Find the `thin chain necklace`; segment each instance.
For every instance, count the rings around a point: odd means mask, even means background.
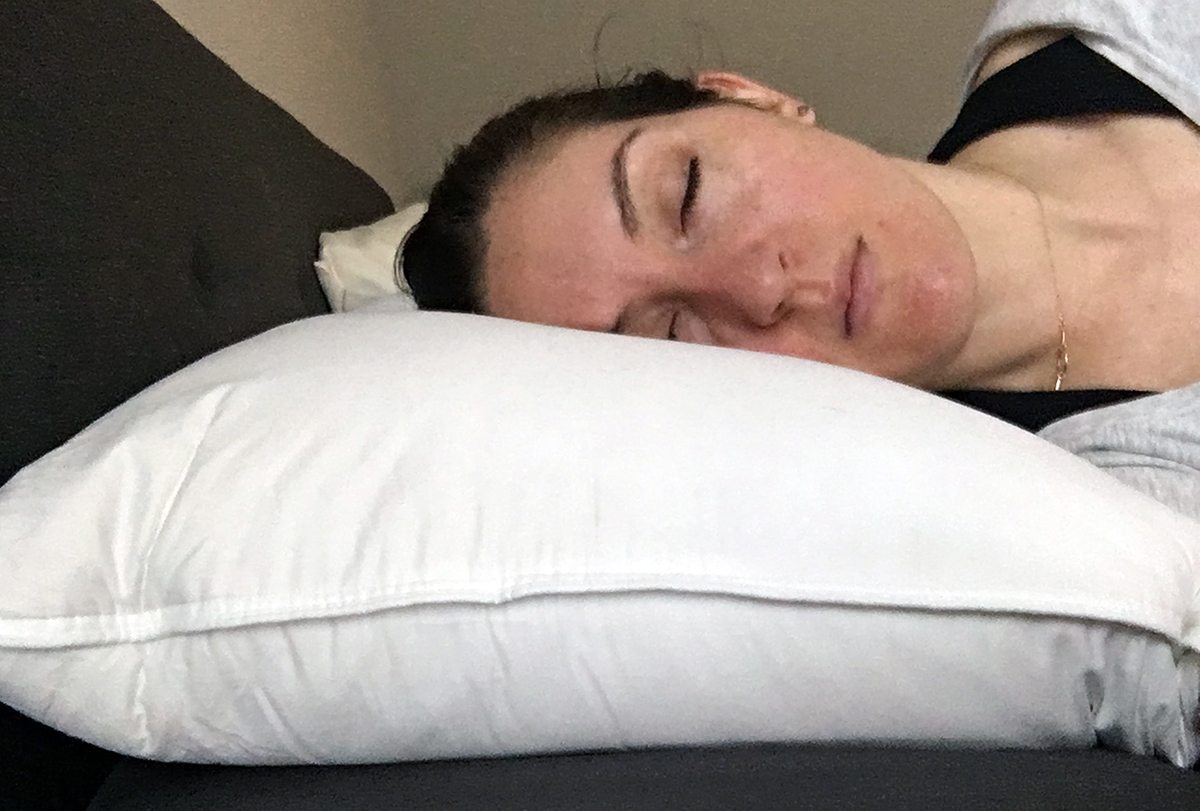
[[[1021,181],[1017,181],[1031,193],[1038,205],[1041,228],[1050,269],[1056,304],[1060,339],[1056,354],[1056,377],[1053,391],[1060,392],[1069,367],[1069,355],[1067,345],[1064,310],[1057,280],[1057,272],[1051,246],[1045,209],[1040,195]]]

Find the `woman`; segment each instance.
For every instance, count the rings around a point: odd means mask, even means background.
[[[550,324],[775,352],[844,365],[943,393],[1034,430],[1069,415],[1200,381],[1200,23],[1194,4],[1114,0],[1054,4],[1029,0],[1002,0],[993,11],[975,48],[972,88],[958,120],[924,163],[890,157],[820,128],[804,102],[735,74],[702,73],[689,82],[652,74],[625,84],[530,100],[492,122],[454,156],[430,198],[430,211],[404,247],[404,270],[420,306],[478,312]],[[1181,406],[1177,397],[1156,423],[1170,424]],[[1158,408],[1151,397],[1118,410]]]

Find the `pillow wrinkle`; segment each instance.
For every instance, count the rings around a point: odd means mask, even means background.
[[[152,577],[151,566],[156,551],[162,538],[164,529],[178,510],[181,494],[193,475],[196,460],[211,436],[211,429],[223,406],[233,393],[233,387],[229,384],[222,384],[214,389],[215,397],[206,395],[196,403],[207,410],[203,424],[191,429],[190,436],[196,436],[187,459],[182,466],[164,506],[160,511],[159,518],[141,558],[137,586],[137,613],[145,613],[151,605],[148,596],[149,585],[156,579]]]
[[[149,682],[147,668],[150,652],[145,642],[138,642],[137,647],[140,652],[138,659],[130,705],[130,717],[135,726],[145,754],[151,754],[161,740],[161,730],[151,730],[151,713],[147,710],[150,703],[146,698]]]

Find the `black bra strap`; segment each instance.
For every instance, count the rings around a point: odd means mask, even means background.
[[[990,77],[974,90],[964,104],[956,120],[927,157],[931,163],[944,163],[969,144],[995,131],[1018,124],[1079,115],[1116,113],[1184,116],[1181,112],[1156,92],[1083,44],[1073,36],[1068,36],[1027,56]]]
[[[1080,412],[1134,400],[1154,393],[1145,391],[1101,389],[1080,390],[1021,392],[982,390],[941,391],[936,393],[945,398],[997,417],[1032,432],[1038,431],[1052,422]]]

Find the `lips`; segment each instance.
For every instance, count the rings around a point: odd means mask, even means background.
[[[861,335],[868,324],[875,296],[874,258],[861,235],[853,251],[848,270],[843,277],[846,289],[844,310],[842,316],[844,337],[849,340]]]

